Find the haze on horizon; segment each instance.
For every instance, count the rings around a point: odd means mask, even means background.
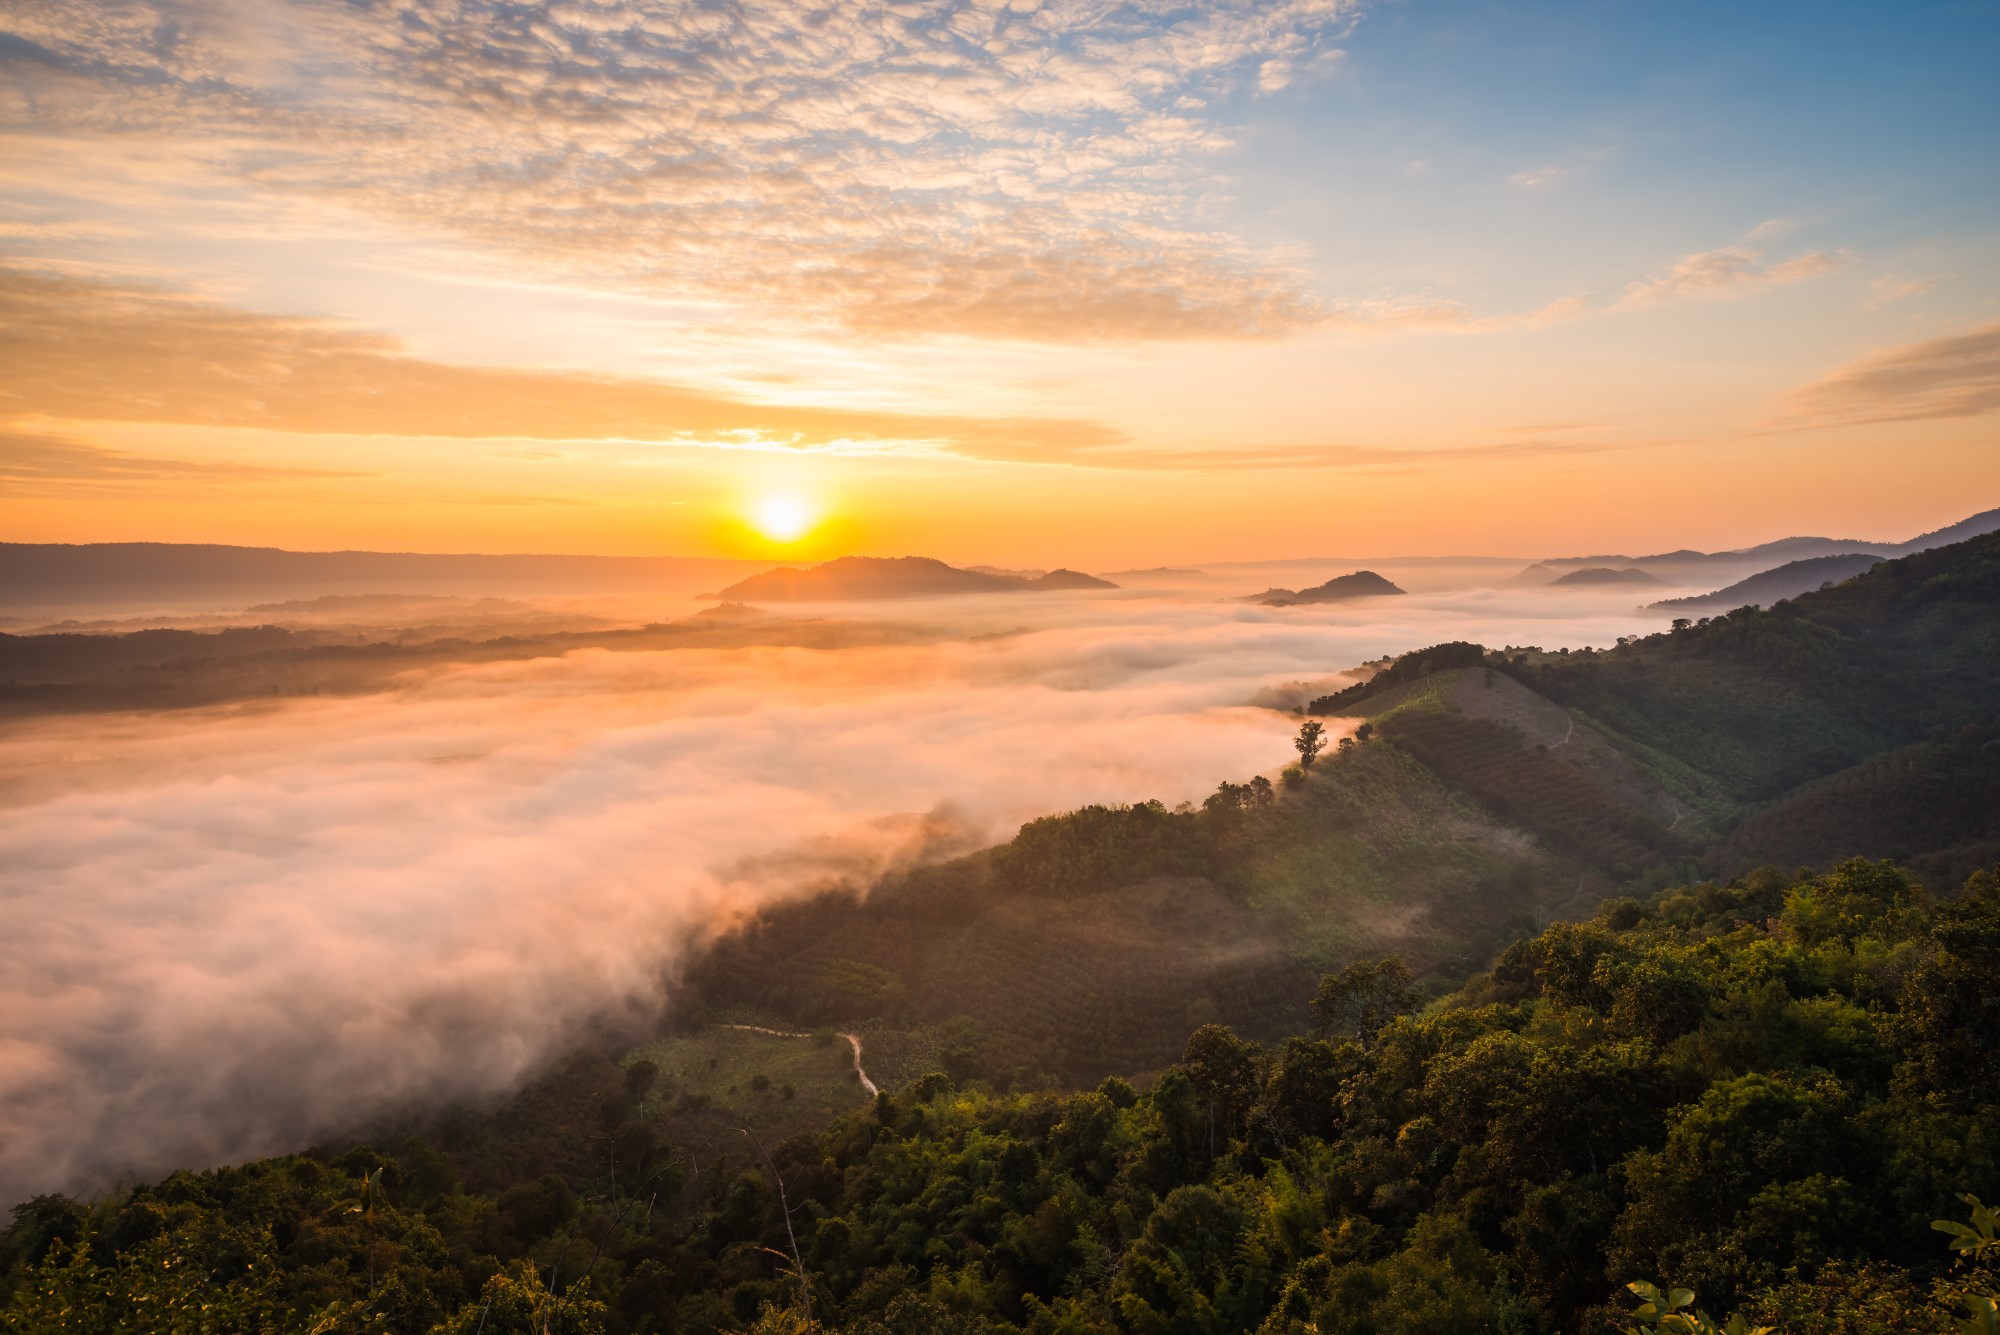
[[[588,552],[814,559],[849,552],[1093,568],[1326,553],[1550,553],[1737,547],[1793,532],[1900,539],[1987,506],[2000,478],[2000,288],[1991,7],[1502,6],[1325,0],[1167,5],[1146,0],[697,5],[688,0],[410,0],[346,5],[236,0],[23,0],[0,19],[0,478],[11,541],[211,541],[320,549]]]

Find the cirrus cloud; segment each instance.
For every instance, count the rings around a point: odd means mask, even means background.
[[[220,0],[23,0],[0,23],[10,95],[0,95],[0,115],[16,134],[157,139],[255,194],[326,201],[459,238],[517,265],[607,286],[726,301],[884,335],[943,332],[1049,340],[1264,335],[1311,321],[1318,309],[1294,273],[1237,243],[1219,224],[1212,157],[1229,139],[1209,108],[1233,92],[1275,88],[1328,60],[1356,12],[1355,0],[1046,0],[700,4],[692,0],[366,0],[354,4]]]
[[[1958,334],[1922,341],[1862,358],[1791,394],[1792,412],[1786,426],[1851,425],[1970,417],[2000,410],[2000,321]]]
[[[950,416],[753,402],[661,382],[509,367],[452,365],[409,356],[393,338],[340,323],[239,310],[173,292],[0,267],[0,417],[260,428],[293,433],[479,439],[631,441],[677,447],[854,454],[917,453],[978,461],[1157,471],[1272,469],[1401,470],[1639,448],[1645,442],[1520,439],[1420,448],[1339,441],[1144,443],[1111,426],[1083,418]],[[0,476],[47,493],[73,494],[166,480],[215,486],[357,476],[349,473],[147,460],[41,435],[21,434],[12,466],[0,461]],[[1501,325],[1448,308],[1383,308],[1355,312],[1356,325],[1477,330]],[[1559,303],[1527,320],[1569,318],[1567,304]],[[500,496],[484,503],[551,503],[551,498]]]
[[[1775,222],[1760,225],[1743,242],[1683,257],[1663,273],[1632,283],[1613,309],[1629,309],[1688,299],[1701,300],[1730,299],[1823,276],[1836,270],[1849,259],[1845,252],[1816,250],[1778,261],[1768,261],[1764,239],[1786,228],[1786,224]]]

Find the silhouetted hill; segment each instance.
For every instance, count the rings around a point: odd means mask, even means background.
[[[1740,606],[1765,606],[1818,589],[1830,582],[1837,583],[1871,568],[1885,558],[1869,554],[1851,553],[1842,555],[1808,558],[1765,571],[1710,594],[1663,600],[1652,605],[1654,609],[1697,612],[1730,610]]]
[[[1661,586],[1667,582],[1640,569],[1632,568],[1585,567],[1562,575],[1550,582],[1549,587],[1568,587],[1636,585]]]
[[[1101,590],[1118,589],[1118,585],[1108,580],[1071,570],[1059,568],[1026,582],[1030,588],[1052,591],[1073,590]]]
[[[881,558],[848,556],[808,568],[779,568],[746,578],[709,597],[757,602],[880,600],[1023,591],[1110,588],[1118,586],[1071,570],[1056,570],[1035,578],[958,568],[932,558],[914,557]]]
[[[1402,595],[1405,591],[1375,572],[1363,570],[1335,577],[1318,586],[1297,591],[1271,590],[1256,600],[1268,606],[1284,606],[1326,603],[1371,596]]]
[[[1910,555],[2000,530],[2000,509],[1992,509],[1900,543],[1797,535],[1739,549],[1709,553],[1686,549],[1635,557],[1620,554],[1573,557],[1546,558],[1541,564],[1571,569],[1589,566],[1639,566],[1657,569],[1739,568],[1753,562],[1762,562],[1767,569],[1774,563],[1860,553],[1888,557]]]
[[[60,630],[24,635],[0,633],[0,717],[105,711],[180,709],[262,697],[365,694],[391,688],[401,673],[442,664],[520,660],[590,648],[624,651],[788,645],[828,649],[870,644],[908,644],[925,634],[885,623],[771,617],[740,603],[726,603],[677,621],[626,627],[474,635],[450,628],[240,626],[205,630],[159,628],[123,633],[79,633]]]
[[[308,598],[327,593],[448,593],[506,591],[647,590],[682,593],[749,568],[746,562],[705,558],[393,553],[360,551],[316,552],[206,544],[136,543],[70,544],[0,543],[0,605],[31,606],[186,598],[233,599]]]
[[[1906,555],[1952,544],[2000,530],[2000,507],[1976,514],[1954,524],[1923,534],[1904,543],[1895,545],[1890,555]]]

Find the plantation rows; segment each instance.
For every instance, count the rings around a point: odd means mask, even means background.
[[[1736,872],[1758,865],[1825,866],[1862,849],[1883,849],[1895,857],[2000,839],[2000,754],[1976,742],[1949,746],[1930,744],[1902,749],[1839,772],[1744,820],[1714,857],[1717,866]]]
[[[1587,775],[1542,751],[1524,747],[1519,733],[1503,724],[1437,711],[1409,711],[1385,720],[1382,734],[1451,783],[1455,783],[1503,817],[1545,838],[1551,845],[1603,868],[1634,868],[1653,855],[1663,833],[1644,816],[1606,796]]]
[[[1124,948],[1110,951],[1089,933],[1049,933],[1045,924],[998,914],[967,931],[940,960],[942,966],[918,991],[927,1008],[970,1016],[986,1028],[1022,1034],[1060,1052],[1063,1063],[1073,1073],[1148,1069],[1170,1062],[1189,1023],[1215,1018],[1259,1028],[1255,1021],[1302,999],[1311,984],[1281,959],[1261,957],[1216,967],[1187,951]],[[1190,1017],[1191,1003],[1200,1008],[1204,997],[1213,1013]]]

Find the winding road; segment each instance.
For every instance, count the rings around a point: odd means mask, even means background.
[[[862,1064],[862,1040],[856,1032],[841,1032],[837,1035],[848,1042],[852,1050],[852,1065],[860,1086],[872,1098],[879,1094],[879,1089],[866,1072]],[[813,1035],[808,1032],[782,1031],[758,1026],[737,1024],[723,1024],[722,1028],[788,1038],[809,1038]]]
[[[1550,746],[1550,750],[1568,744],[1574,735],[1575,728],[1573,716],[1569,715],[1568,711],[1564,710],[1566,722],[1566,729],[1565,736],[1559,741]]]

